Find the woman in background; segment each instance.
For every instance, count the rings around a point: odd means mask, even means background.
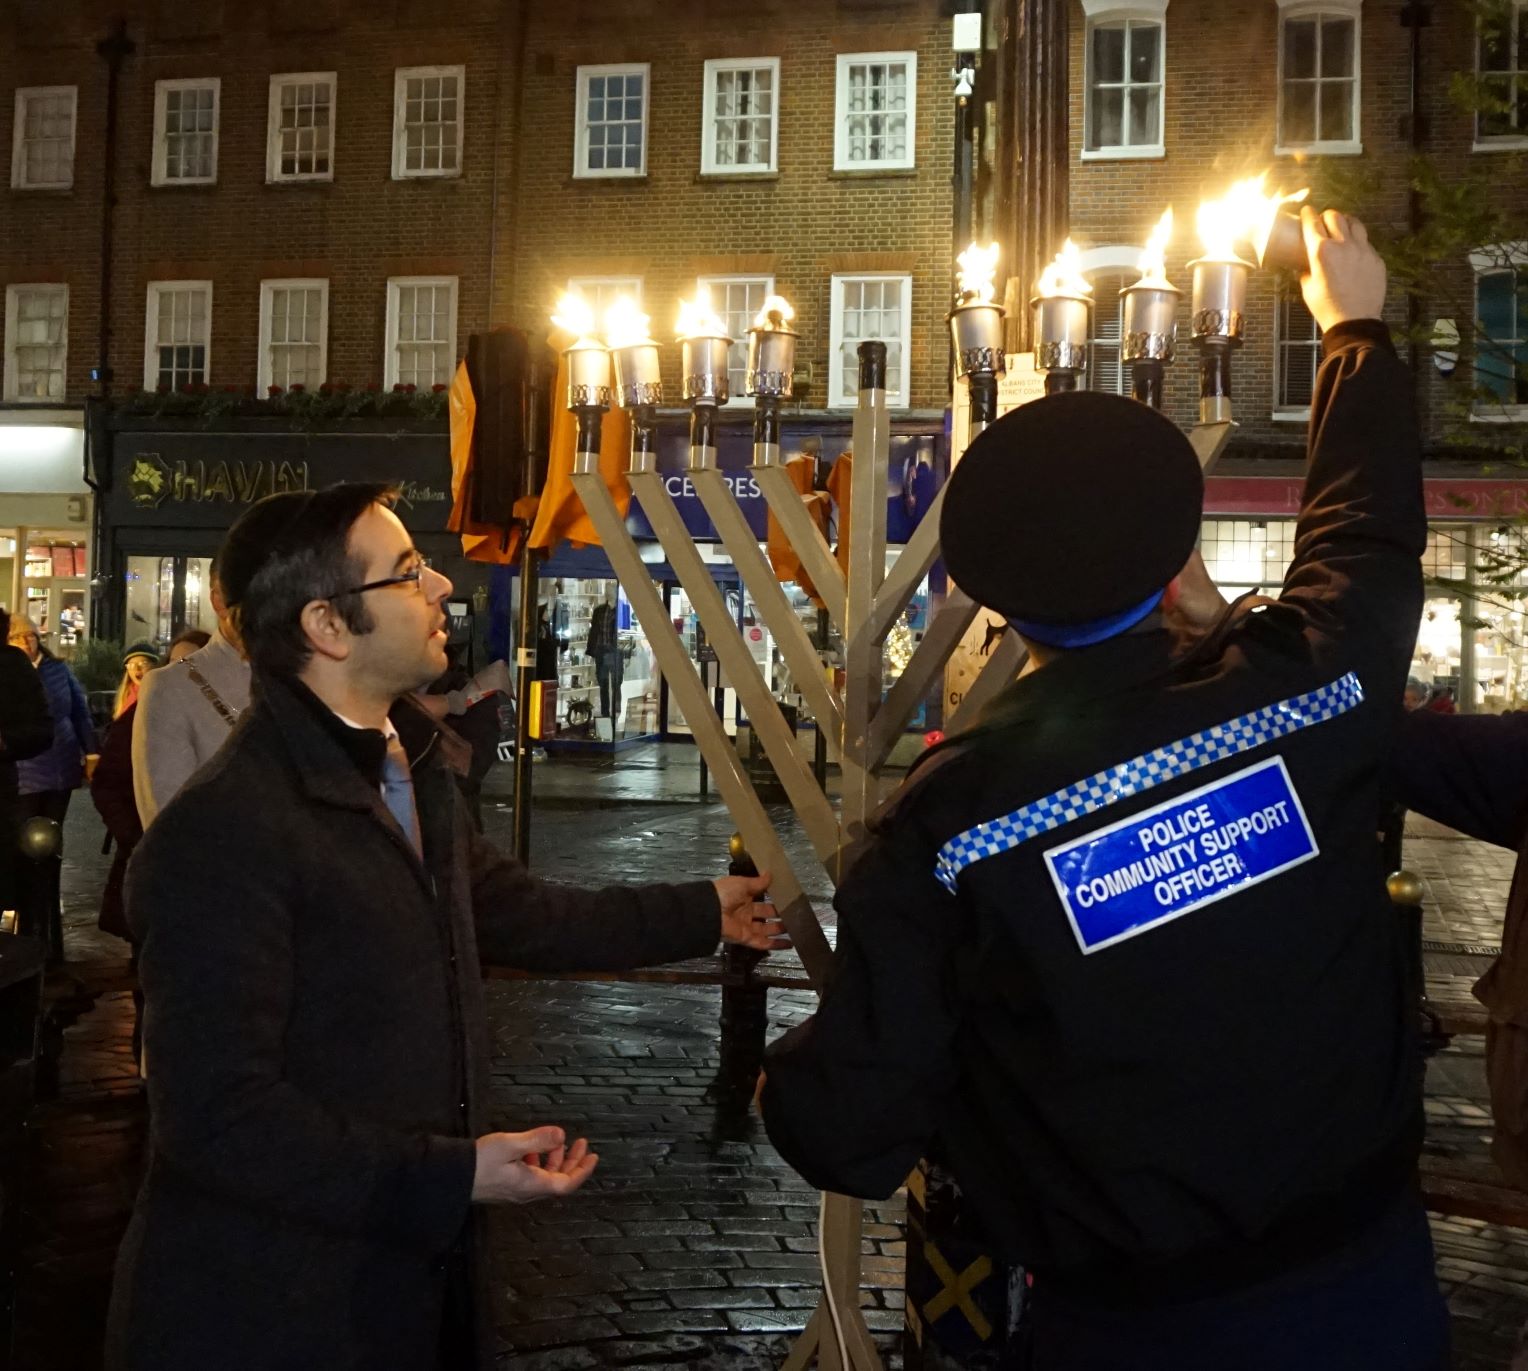
[[[118,719],[136,702],[140,683],[148,671],[161,665],[157,654],[150,643],[140,642],[130,646],[123,655],[123,675],[119,684],[113,710],[113,720]]]

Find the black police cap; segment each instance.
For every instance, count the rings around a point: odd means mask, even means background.
[[[1202,514],[1203,476],[1192,447],[1177,426],[1149,406],[1120,396],[1085,391],[1046,396],[1012,411],[985,430],[960,459],[945,491],[940,528],[943,557],[950,576],[973,600],[1012,619],[1055,625],[1080,624],[1125,612],[1165,586],[1179,572],[1195,546]]]

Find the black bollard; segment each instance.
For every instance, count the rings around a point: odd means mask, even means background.
[[[754,983],[752,972],[765,955],[763,951],[728,943],[723,950],[723,979],[720,1020],[720,1064],[716,1085],[718,1092],[750,1099],[762,1064],[767,1017],[767,988]],[[740,834],[733,834],[730,845],[729,875],[758,876],[757,867],[743,846]]]

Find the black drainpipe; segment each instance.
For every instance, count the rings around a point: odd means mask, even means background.
[[[122,596],[106,596],[114,580],[103,560],[108,554],[103,492],[110,485],[113,436],[107,411],[113,380],[111,350],[114,253],[114,220],[120,79],[123,63],[136,49],[127,35],[125,19],[118,18],[110,34],[96,45],[97,54],[107,63],[107,94],[103,149],[98,350],[91,376],[97,391],[86,403],[84,477],[94,495],[92,574],[94,636],[114,636],[121,630]]]
[[[1410,31],[1410,68],[1408,110],[1402,121],[1413,159],[1420,155],[1429,132],[1422,106],[1422,78],[1423,74],[1422,31],[1431,25],[1432,11],[1431,0],[1410,0],[1401,8],[1400,23]],[[1422,299],[1419,285],[1414,283],[1407,293],[1408,363],[1412,377],[1413,399],[1418,399],[1421,390],[1420,347],[1417,337],[1421,321]],[[1408,195],[1408,231],[1413,238],[1420,234],[1424,219],[1421,195],[1413,180]]]

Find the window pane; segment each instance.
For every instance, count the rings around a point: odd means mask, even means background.
[[[1513,337],[1515,320],[1514,301],[1515,280],[1513,272],[1502,271],[1479,275],[1477,282],[1477,311],[1480,327],[1490,338],[1509,339]]]
[[[1320,98],[1319,138],[1324,141],[1347,141],[1353,137],[1352,120],[1352,83],[1345,81],[1320,83]]]
[[[1125,26],[1121,24],[1106,25],[1102,24],[1094,26],[1092,50],[1093,60],[1092,82],[1116,83],[1124,81]]]
[[[1312,82],[1285,82],[1282,118],[1282,138],[1287,143],[1295,144],[1314,142],[1316,137],[1315,105],[1316,99],[1316,85]]]
[[[1321,49],[1320,61],[1321,75],[1325,77],[1351,77],[1354,73],[1354,21],[1346,18],[1328,18],[1322,20],[1320,45]]]
[[[1124,93],[1121,88],[1109,89],[1095,88],[1092,93],[1093,115],[1091,122],[1091,147],[1096,148],[1115,147],[1123,145]]]
[[[1160,28],[1156,24],[1130,24],[1130,79],[1134,82],[1155,82],[1159,80],[1158,62],[1160,50]]]
[[[1160,92],[1157,86],[1132,88],[1130,92],[1130,143],[1135,146],[1152,145],[1159,141]]]
[[[1316,35],[1316,21],[1312,19],[1292,19],[1285,22],[1284,75],[1286,79],[1308,79],[1317,76]]]

